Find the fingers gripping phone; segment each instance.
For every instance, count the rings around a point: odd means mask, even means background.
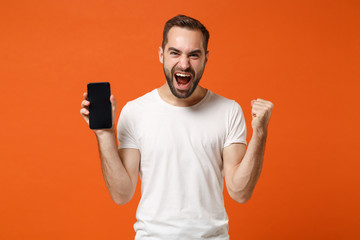
[[[105,129],[112,128],[112,112],[110,98],[111,94],[110,89],[110,82],[99,82],[97,83],[91,83],[87,84],[88,100],[90,102],[89,109],[89,123],[90,129]]]

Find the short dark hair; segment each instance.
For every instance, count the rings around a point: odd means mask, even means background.
[[[205,53],[207,49],[209,38],[209,32],[201,22],[193,18],[183,15],[178,15],[174,17],[167,21],[164,27],[163,34],[162,48],[164,49],[168,41],[167,36],[170,29],[175,26],[186,28],[194,30],[200,30],[203,35]]]

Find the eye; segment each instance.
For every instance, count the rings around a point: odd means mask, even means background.
[[[192,58],[199,58],[199,54],[190,54],[189,56]]]
[[[170,52],[170,55],[175,55],[173,56],[180,55],[176,52]]]

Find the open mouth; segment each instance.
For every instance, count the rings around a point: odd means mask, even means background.
[[[190,85],[192,77],[192,74],[188,73],[179,73],[179,72],[174,74],[178,88],[182,89],[186,89]]]

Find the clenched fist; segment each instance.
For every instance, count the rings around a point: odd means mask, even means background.
[[[266,132],[269,121],[273,107],[274,106],[272,102],[268,101],[258,98],[257,100],[253,100],[251,101],[252,111],[252,126],[253,130],[258,130],[262,132]]]

